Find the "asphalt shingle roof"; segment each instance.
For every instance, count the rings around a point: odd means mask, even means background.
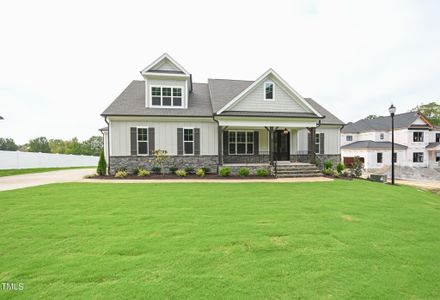
[[[345,145],[340,148],[344,149],[391,149],[392,143],[390,142],[377,142],[375,141],[368,140],[364,141],[360,141]],[[398,150],[402,150],[407,149],[407,146],[395,143],[395,149]]]
[[[391,119],[390,115],[385,117],[380,117],[375,119],[369,120],[363,119],[358,121],[354,123],[349,123],[345,125],[341,132],[344,133],[358,133],[372,131],[387,131],[391,130]],[[397,114],[394,118],[394,122],[395,128],[406,128],[410,126],[419,116],[416,112],[407,112],[409,113]]]
[[[104,116],[114,115],[123,116],[165,116],[212,117],[214,112],[216,112],[253,83],[253,81],[234,80],[222,79],[209,79],[208,84],[204,83],[193,83],[193,89],[189,96],[189,104],[188,109],[158,108],[145,108],[145,81],[132,81],[129,85],[102,114]],[[222,113],[222,115],[251,116],[295,117],[314,118],[319,118],[313,113],[266,112],[249,112],[229,111]],[[343,125],[343,122],[311,98],[305,98],[306,101],[325,118],[321,119],[321,124]]]

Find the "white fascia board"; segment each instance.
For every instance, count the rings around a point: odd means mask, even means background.
[[[248,127],[277,127],[296,128],[317,127],[316,120],[298,119],[299,120],[285,119],[263,119],[251,118],[247,119],[227,118],[216,118],[220,126]]]
[[[269,69],[248,87],[224,106],[216,113],[220,114],[232,106],[260,84],[270,75],[274,76],[282,85],[284,85],[287,91],[291,93],[299,99],[303,105],[309,109],[319,117],[324,117],[320,113],[313,108],[310,104],[305,101],[303,97],[297,92],[283,79],[272,69]]]
[[[169,116],[170,117],[162,116],[108,116],[107,119],[113,121],[131,121],[154,122],[186,122],[184,121],[193,122],[205,122],[212,123],[214,122],[212,118],[213,117],[201,117]]]
[[[179,69],[187,75],[189,76],[191,74],[184,68],[175,60],[167,53],[164,53],[158,58],[142,70],[141,73],[143,75],[149,71],[152,67],[156,65],[160,62],[165,59],[167,59]]]

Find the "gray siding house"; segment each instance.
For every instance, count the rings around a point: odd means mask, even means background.
[[[132,81],[127,87],[102,114],[108,127],[101,129],[104,135],[105,154],[109,163],[109,173],[113,175],[118,168],[124,168],[129,172],[138,167],[151,168],[152,153],[156,149],[167,150],[169,157],[168,167],[173,166],[180,168],[187,166],[198,167],[206,166],[215,171],[221,166],[229,166],[270,167],[277,163],[314,163],[317,156],[321,161],[328,159],[340,162],[340,131],[344,123],[312,99],[302,97],[271,68],[254,81],[219,79],[209,79],[207,83],[193,83],[191,74],[186,70],[168,54],[164,54],[140,72],[143,80]]]

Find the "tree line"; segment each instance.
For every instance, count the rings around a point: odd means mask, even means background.
[[[70,140],[54,139],[48,139],[45,137],[39,137],[31,140],[27,143],[22,145],[17,145],[12,138],[0,138],[0,150],[15,151],[36,152],[66,154],[91,155],[98,156],[103,148],[103,136],[93,136],[88,139],[81,142],[75,137]]]

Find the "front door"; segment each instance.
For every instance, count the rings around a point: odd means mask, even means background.
[[[290,159],[290,132],[284,133],[284,130],[276,130],[274,133],[274,158],[279,161],[289,161]]]

